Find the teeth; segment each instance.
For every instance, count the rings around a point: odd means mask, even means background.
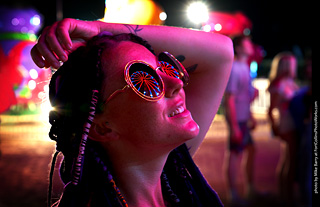
[[[185,111],[183,110],[185,110],[183,106],[178,107],[174,112],[173,112],[168,116],[171,117],[172,117],[181,113]]]

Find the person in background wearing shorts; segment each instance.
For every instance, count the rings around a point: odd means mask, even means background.
[[[250,132],[255,126],[255,121],[252,116],[250,110],[250,103],[257,95],[257,90],[252,87],[251,82],[250,71],[248,63],[248,59],[254,52],[252,43],[250,38],[246,36],[238,36],[233,39],[233,43],[235,55],[230,77],[224,96],[225,117],[228,125],[229,134],[228,141],[228,148],[225,161],[225,166],[227,183],[229,190],[228,198],[230,202],[239,205],[247,203],[243,200],[242,200],[236,187],[236,180],[239,174],[238,164],[242,157],[245,177],[245,192],[248,199],[250,199],[254,194],[253,176],[255,149],[254,144]]]

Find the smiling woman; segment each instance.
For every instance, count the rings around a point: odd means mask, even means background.
[[[220,199],[204,178],[191,158],[201,143],[218,109],[228,78],[233,57],[231,41],[225,36],[172,27],[126,25],[65,19],[45,29],[31,53],[36,64],[41,67],[45,66],[56,65],[62,60],[68,59],[53,76],[50,85],[50,100],[55,109],[50,114],[51,131],[49,136],[57,142],[57,150],[64,154],[64,160],[60,168],[62,181],[66,184],[64,194],[55,206],[157,206],[222,206]],[[181,63],[171,54],[185,56],[184,65],[193,66],[192,73],[188,74]],[[136,27],[135,34],[125,33]],[[79,36],[83,40],[79,48]],[[151,43],[155,50],[150,47]]]

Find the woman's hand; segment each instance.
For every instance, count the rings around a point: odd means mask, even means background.
[[[32,48],[31,53],[32,58],[36,65],[41,68],[45,67],[49,67],[60,68],[60,61],[64,62],[67,61],[69,54],[84,43],[86,41],[100,32],[100,28],[98,22],[89,22],[72,19],[67,18],[61,21],[55,23],[51,26],[46,27],[43,31],[38,40],[37,44]]]

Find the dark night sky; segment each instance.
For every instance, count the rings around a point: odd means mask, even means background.
[[[294,45],[298,46],[304,54],[306,48],[311,48],[312,44],[311,42],[313,38],[311,35],[313,19],[311,17],[315,16],[311,9],[311,0],[298,1],[286,0],[207,0],[206,2],[210,5],[210,9],[214,11],[221,11],[232,12],[241,11],[253,22],[252,37],[254,42],[264,47],[268,56],[272,57],[276,53],[285,50],[292,50]],[[104,11],[104,0],[62,0],[63,6],[64,17],[69,17],[90,20],[102,18]],[[187,27],[191,25],[186,21],[185,8],[188,0],[157,0],[167,13],[168,17],[166,25]],[[56,5],[55,0],[12,0],[16,3],[21,1],[23,5],[30,5],[38,9],[45,19],[44,25],[50,25],[55,21]]]

